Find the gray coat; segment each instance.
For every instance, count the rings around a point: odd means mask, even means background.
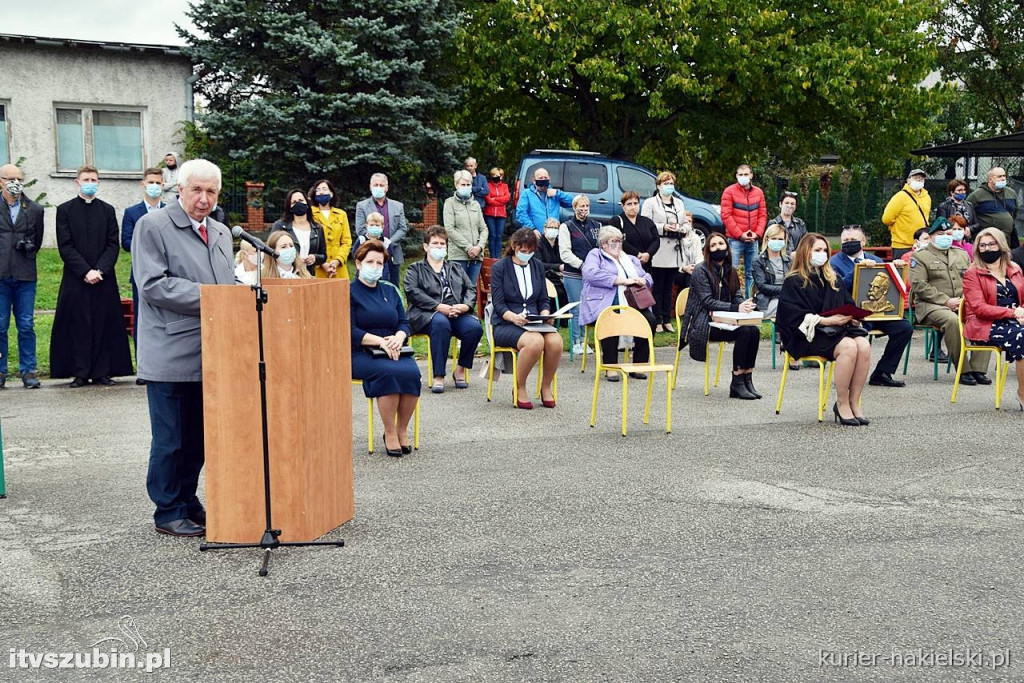
[[[139,292],[139,309],[137,313],[138,347],[137,351],[138,375],[142,379],[167,382],[196,382],[202,380],[199,284],[233,284],[235,280],[231,237],[225,225],[207,218],[208,245],[204,244],[179,201],[172,201],[167,207],[144,216],[136,225],[132,247],[132,268]]]
[[[18,198],[21,206],[16,225],[12,225],[9,210],[4,200],[0,199],[0,278],[13,278],[20,281],[27,282],[37,281],[36,259],[37,251],[42,245],[44,227],[43,218],[43,208],[23,195]],[[36,248],[30,253],[25,250],[16,250],[15,247],[22,239],[31,241]]]
[[[400,266],[404,261],[403,246],[402,242],[408,230],[408,223],[404,211],[404,205],[400,202],[387,198],[387,205],[389,214],[391,257],[393,263]],[[375,206],[375,200],[371,197],[357,203],[355,225],[356,237],[366,235],[365,219],[368,215],[375,212],[379,212]]]

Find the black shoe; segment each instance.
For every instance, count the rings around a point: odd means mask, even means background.
[[[117,383],[109,377],[101,377],[93,380],[93,384],[98,384],[104,386],[113,386]]]
[[[736,398],[744,400],[756,400],[757,396],[750,392],[747,388],[743,376],[738,375],[734,375],[730,385],[729,396],[731,398]]]
[[[139,386],[143,386],[147,384],[147,380],[139,378],[135,379],[135,384]]]
[[[752,382],[752,373],[748,373],[743,375],[745,385],[748,391],[756,397],[754,398],[760,399],[764,397],[754,388]]]
[[[206,524],[206,513],[205,508],[194,513],[190,513],[188,516],[188,519],[197,525],[201,526],[205,528]]]
[[[6,383],[6,374],[2,373],[0,373],[0,389],[4,388]]]
[[[945,364],[949,362],[949,358],[947,354],[940,350],[938,353],[938,357],[937,362],[940,364]],[[933,352],[927,360],[935,362],[935,353]]]
[[[894,379],[890,373],[885,372],[881,372],[872,375],[869,382],[870,385],[875,386],[895,387],[897,388],[906,386],[904,382]]]
[[[387,455],[394,457],[401,457],[404,453],[401,447],[398,449],[391,449],[387,447],[386,436],[381,436],[384,443]]]
[[[205,535],[205,528],[199,525],[187,518],[183,518],[162,524],[156,524],[155,529],[158,533],[181,537],[196,537]]]
[[[647,374],[643,373],[635,372],[627,373],[629,377],[634,379],[643,380],[648,379]]]
[[[37,376],[35,372],[30,372],[22,375],[22,379],[24,388],[32,389],[41,387],[41,383]]]
[[[618,372],[613,372],[610,374],[606,374],[606,381],[614,383],[620,381],[620,376]]]
[[[866,426],[870,424],[870,422],[867,418],[855,416],[855,418],[859,423],[860,425],[865,426]]]
[[[833,408],[835,422],[845,426],[860,426],[861,423],[856,417],[848,419],[841,416],[838,408],[838,403],[834,403]]]
[[[969,372],[961,373],[960,384],[963,385],[973,386],[978,383],[973,373]]]
[[[75,377],[72,381],[68,386],[71,388],[78,388],[89,385],[89,380],[86,378]]]
[[[410,446],[402,445],[400,446],[402,454],[411,454],[413,450],[414,449]]]
[[[970,373],[979,385],[991,385],[992,381],[985,373],[979,372]],[[962,377],[961,380],[962,383]]]

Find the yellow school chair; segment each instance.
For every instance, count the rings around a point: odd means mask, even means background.
[[[611,306],[602,312],[595,324],[595,351],[597,364],[595,373],[590,426],[595,427],[598,396],[602,372],[617,372],[621,374],[622,386],[622,435],[626,437],[627,431],[628,373],[648,373],[646,401],[643,422],[648,425],[649,421],[654,373],[661,372],[668,373],[666,377],[666,433],[671,433],[671,405],[673,374],[673,366],[669,364],[655,364],[653,332],[647,321],[641,313],[628,306]],[[642,343],[645,339],[650,352],[649,363],[623,363],[607,364],[603,362],[600,345],[601,340],[614,336],[634,336],[634,343]]]
[[[822,422],[825,408],[830,392],[834,368],[834,363],[825,357],[819,356],[810,356],[794,358],[786,350],[783,360],[783,370],[781,384],[775,410],[776,415],[780,414],[790,363],[797,362],[809,362],[817,364],[819,369],[818,408],[818,422]],[[827,379],[825,370],[828,366]]]
[[[430,343],[430,339],[428,334],[414,334],[409,340],[423,339],[426,345],[427,361],[427,373],[423,376],[429,378],[428,385],[432,383],[433,374],[432,353]],[[449,359],[457,363],[457,350],[460,343],[456,337],[452,336],[449,351]],[[469,384],[469,375],[471,374],[468,370],[464,375],[466,383]]]
[[[493,329],[489,319],[486,323],[486,333],[490,350],[488,370],[488,379],[487,402],[491,401],[492,397],[495,357],[497,353],[510,353],[512,358],[513,405],[518,405],[518,385],[517,381],[518,355],[518,349],[510,347],[496,347],[493,338]],[[537,366],[537,397],[541,395],[544,357],[542,353]],[[557,371],[552,382],[553,399],[557,402]]]
[[[368,453],[372,455],[374,451],[374,399],[368,397]],[[420,402],[418,399],[414,413],[414,433],[413,446],[415,450],[418,450],[420,442]],[[352,379],[352,385],[361,387],[363,383],[360,379]],[[396,423],[397,421],[397,412],[396,414]]]
[[[681,352],[680,344],[682,333],[682,326],[681,322],[688,302],[689,288],[683,288],[678,295],[675,304],[676,347],[672,385],[673,391],[676,385]]]
[[[1002,347],[989,344],[978,344],[966,339],[964,332],[965,313],[964,308],[964,300],[961,300],[958,310],[958,327],[961,343],[961,351],[956,372],[951,402],[955,405],[964,363],[966,352],[989,351],[994,354],[996,361],[995,381],[993,383],[995,390],[995,409],[1000,410],[1003,391],[1007,379],[1010,363],[1004,360]]]

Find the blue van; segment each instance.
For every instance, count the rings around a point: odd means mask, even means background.
[[[552,186],[574,195],[581,193],[588,195],[591,201],[591,215],[604,225],[623,211],[618,201],[624,191],[636,190],[642,201],[656,193],[656,174],[648,168],[629,162],[615,159],[593,152],[539,149],[531,151],[520,160],[516,173],[509,216],[514,223],[514,211],[521,191],[533,183],[533,174],[538,167],[549,171]],[[694,228],[702,233],[705,238],[713,231],[725,233],[719,206],[680,193],[677,188],[675,195],[682,199],[686,207],[693,215]],[[561,221],[571,218],[572,209],[562,207]]]

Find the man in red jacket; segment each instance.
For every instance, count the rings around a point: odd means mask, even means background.
[[[732,257],[733,268],[738,268],[742,254],[744,264],[745,296],[749,297],[752,283],[751,265],[756,256],[759,240],[763,236],[767,219],[767,212],[764,194],[760,188],[752,184],[752,171],[750,165],[742,164],[736,170],[737,182],[725,188],[721,200],[721,216],[724,223]]]

